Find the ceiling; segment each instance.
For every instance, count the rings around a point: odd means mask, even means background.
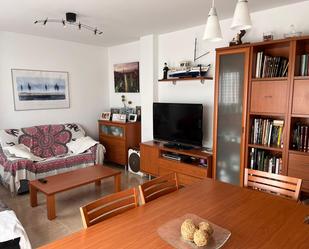
[[[191,27],[205,23],[208,12],[211,5],[211,0],[0,0],[0,30],[23,33],[53,38],[103,46],[109,46],[137,40],[143,35],[164,33]],[[96,27],[104,32],[102,36],[95,36],[89,31],[78,32],[75,27],[62,28],[60,24],[48,23],[43,29],[42,25],[33,25],[35,19],[54,18],[64,19],[65,13],[69,11],[78,13],[78,19],[83,23]],[[303,1],[304,0],[249,0],[249,4],[251,12]],[[220,19],[224,19],[232,16],[237,0],[216,0],[216,6]]]

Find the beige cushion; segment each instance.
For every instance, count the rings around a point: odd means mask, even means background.
[[[86,137],[82,137],[71,142],[66,144],[70,151],[75,154],[80,154],[86,151],[92,147],[93,146],[99,143],[91,138],[92,137],[87,136]]]
[[[19,144],[17,145],[4,147],[3,150],[5,154],[9,157],[13,157],[12,156],[20,158],[28,159],[32,161],[40,161],[44,160],[43,158],[35,156],[35,155],[31,153],[29,148],[23,144]]]

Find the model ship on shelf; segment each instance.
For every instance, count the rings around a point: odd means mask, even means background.
[[[191,61],[182,61],[184,62],[180,62],[180,67],[170,68],[168,71],[168,78],[187,78],[204,77],[206,76],[208,71],[210,67],[210,64],[204,66],[200,64],[196,66],[192,66],[192,65]]]

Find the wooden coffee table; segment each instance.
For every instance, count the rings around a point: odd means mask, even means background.
[[[63,173],[52,176],[46,177],[47,182],[42,184],[39,180],[29,181],[30,199],[30,203],[32,207],[38,206],[37,197],[37,192],[40,191],[46,195],[47,209],[47,216],[50,221],[56,217],[55,200],[55,194],[81,186],[88,184],[93,183],[97,186],[101,186],[101,180],[110,177],[114,177],[115,192],[121,191],[121,172],[101,165],[95,165],[89,167]]]

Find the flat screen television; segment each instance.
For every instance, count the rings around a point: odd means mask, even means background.
[[[203,134],[203,104],[190,104],[168,103],[153,103],[153,135],[155,140],[161,140],[166,141],[177,144],[177,143],[198,146],[202,146]]]

